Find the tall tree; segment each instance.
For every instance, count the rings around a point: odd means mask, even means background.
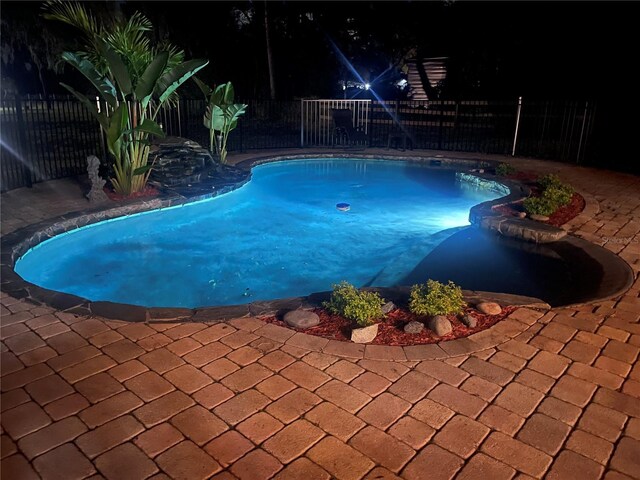
[[[264,3],[264,25],[267,57],[269,76],[270,96],[271,100],[276,100],[276,91],[275,76],[273,62],[273,54],[271,44],[269,26],[268,14],[267,1],[265,0]]]
[[[3,77],[9,77],[16,85],[20,85],[22,90],[31,90],[26,80],[30,71],[35,71],[40,90],[43,95],[47,96],[49,90],[46,79],[47,72],[59,73],[61,71],[60,54],[62,50],[62,42],[59,36],[46,26],[39,14],[39,4],[18,4],[11,2],[3,5],[3,14],[0,20],[0,50],[3,69]]]

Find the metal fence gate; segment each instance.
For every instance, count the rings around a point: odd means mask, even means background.
[[[332,146],[334,141],[334,127],[331,109],[350,109],[352,112],[352,119],[354,128],[362,127],[364,132],[368,133],[370,114],[371,100],[344,100],[326,99],[310,100],[302,99],[301,104],[300,147],[317,146]]]

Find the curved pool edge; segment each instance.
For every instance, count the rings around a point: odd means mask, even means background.
[[[157,185],[161,195],[152,199],[138,199],[128,200],[111,207],[103,205],[69,213],[33,224],[2,236],[0,240],[0,291],[5,292],[17,298],[28,298],[52,307],[93,303],[89,300],[75,295],[47,289],[26,281],[14,271],[16,261],[34,247],[56,236],[84,227],[101,222],[115,220],[142,213],[181,206],[213,198],[238,189],[250,181],[253,167],[267,163],[295,160],[345,158],[372,159],[417,162],[438,167],[453,168],[461,165],[472,170],[476,170],[498,163],[479,159],[458,159],[454,157],[432,156],[368,154],[367,153],[338,153],[294,154],[257,156],[233,166],[234,173],[227,178],[219,178],[204,184],[185,187],[178,189]],[[238,176],[237,171],[244,172],[244,176]],[[143,308],[134,305],[130,307]]]
[[[603,268],[605,276],[603,283],[605,289],[600,293],[596,299],[562,305],[564,307],[576,307],[609,300],[615,298],[628,291],[632,286],[635,280],[634,272],[630,265],[622,258],[605,248],[588,241],[582,238],[571,235],[567,235],[562,241],[568,242],[580,248],[598,262]]]
[[[297,159],[324,158],[371,158],[406,161],[431,162],[437,158],[430,156],[367,155],[362,154],[334,154],[281,155],[257,157],[238,164],[238,168],[245,170],[247,174],[241,181],[225,185],[212,192],[190,196],[177,195],[164,191],[159,198],[148,200],[135,200],[106,209],[100,207],[74,212],[37,223],[3,236],[1,243],[2,252],[0,261],[1,279],[0,290],[18,299],[25,298],[36,304],[43,304],[69,313],[86,316],[94,315],[116,320],[151,322],[173,321],[188,322],[218,322],[241,317],[263,315],[286,306],[293,309],[297,305],[313,305],[313,298],[323,294],[319,293],[295,299],[278,299],[268,302],[256,302],[244,305],[190,309],[145,307],[111,302],[95,302],[70,294],[49,290],[30,283],[21,278],[13,269],[16,260],[36,245],[57,235],[91,224],[139,213],[196,202],[235,190],[251,180],[251,167],[265,163]],[[499,178],[499,182],[512,189],[509,195],[474,206],[471,210],[477,209],[482,212],[490,211],[492,206],[520,199],[528,194],[528,189],[516,182]],[[477,172],[480,167],[490,166],[499,162],[479,159],[461,159],[440,156],[436,159],[450,168],[463,165],[474,170],[473,174],[493,181],[498,181],[496,177]],[[543,301],[527,302],[540,308],[549,308]],[[627,287],[606,298],[621,295]],[[607,251],[607,253],[626,263],[616,255]],[[603,299],[595,298],[586,303],[598,301]],[[377,289],[382,292],[391,289]]]

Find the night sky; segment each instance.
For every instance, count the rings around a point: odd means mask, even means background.
[[[421,57],[448,56],[449,77],[442,95],[448,98],[512,98],[519,95],[530,97],[571,99],[621,97],[632,84],[631,69],[637,58],[636,2],[518,2],[400,1],[382,2],[350,1],[333,2],[267,1],[278,97],[337,96],[339,79],[355,79],[330,45],[332,40],[364,77],[374,78],[413,46]],[[208,58],[212,63],[202,75],[215,82],[233,80],[241,97],[264,97],[269,93],[263,16],[265,2],[177,2],[176,1],[85,2],[96,11],[111,15],[119,9],[126,15],[139,9],[153,21],[156,38],[165,38],[186,51],[188,57]],[[19,31],[38,40],[43,30],[63,40],[55,48],[74,48],[74,35],[70,28],[38,18],[39,2],[2,1],[3,40]],[[12,63],[3,65],[3,77],[13,76],[22,92],[40,90],[34,69],[28,72],[24,65],[31,63],[27,49],[21,49]],[[393,69],[378,84],[380,93],[388,97],[395,94],[386,84],[393,80]],[[46,79],[52,91],[56,91],[58,78],[46,71]]]

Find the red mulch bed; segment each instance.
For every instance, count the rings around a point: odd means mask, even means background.
[[[454,316],[448,317],[453,327],[452,333],[441,337],[436,336],[432,331],[426,328],[419,334],[408,334],[403,331],[404,324],[414,320],[418,321],[425,320],[404,309],[397,309],[389,314],[379,324],[378,334],[371,344],[379,345],[402,346],[429,344],[465,337],[472,334],[490,327],[507,317],[511,313],[519,307],[507,306],[502,309],[502,313],[498,315],[485,315],[471,308],[466,308],[465,313],[470,314],[477,319],[477,326],[472,329],[468,328]],[[319,308],[313,311],[320,316],[320,325],[303,330],[290,327],[283,321],[274,316],[262,317],[263,321],[288,328],[300,332],[325,338],[341,341],[350,341],[350,333],[352,325],[349,321],[340,316],[331,314],[323,309]]]
[[[558,227],[576,217],[585,207],[586,202],[582,196],[576,193],[574,193],[570,203],[567,205],[561,207],[549,217],[549,221],[547,223]]]
[[[574,193],[570,203],[561,207],[551,215],[546,223],[553,226],[559,227],[577,216],[585,208],[585,201],[583,197],[577,193]],[[517,180],[523,183],[531,188],[533,196],[539,195],[540,189],[537,183],[539,176],[531,172],[516,172],[513,174],[507,175],[506,178]],[[524,211],[521,200],[510,204],[495,207],[492,209],[506,216],[517,216]]]
[[[549,219],[546,223],[558,227],[569,221],[581,213],[585,206],[585,201],[583,197],[577,193],[574,193],[570,203],[567,205],[561,207],[549,217]],[[498,206],[492,209],[506,216],[518,216],[519,213],[524,212],[524,209],[521,201],[513,202],[514,203]]]
[[[110,200],[115,201],[119,201],[131,199],[142,198],[149,198],[156,197],[160,193],[158,189],[150,185],[146,185],[144,189],[139,192],[134,193],[130,195],[126,196],[118,194],[109,188],[105,186],[103,189]]]

